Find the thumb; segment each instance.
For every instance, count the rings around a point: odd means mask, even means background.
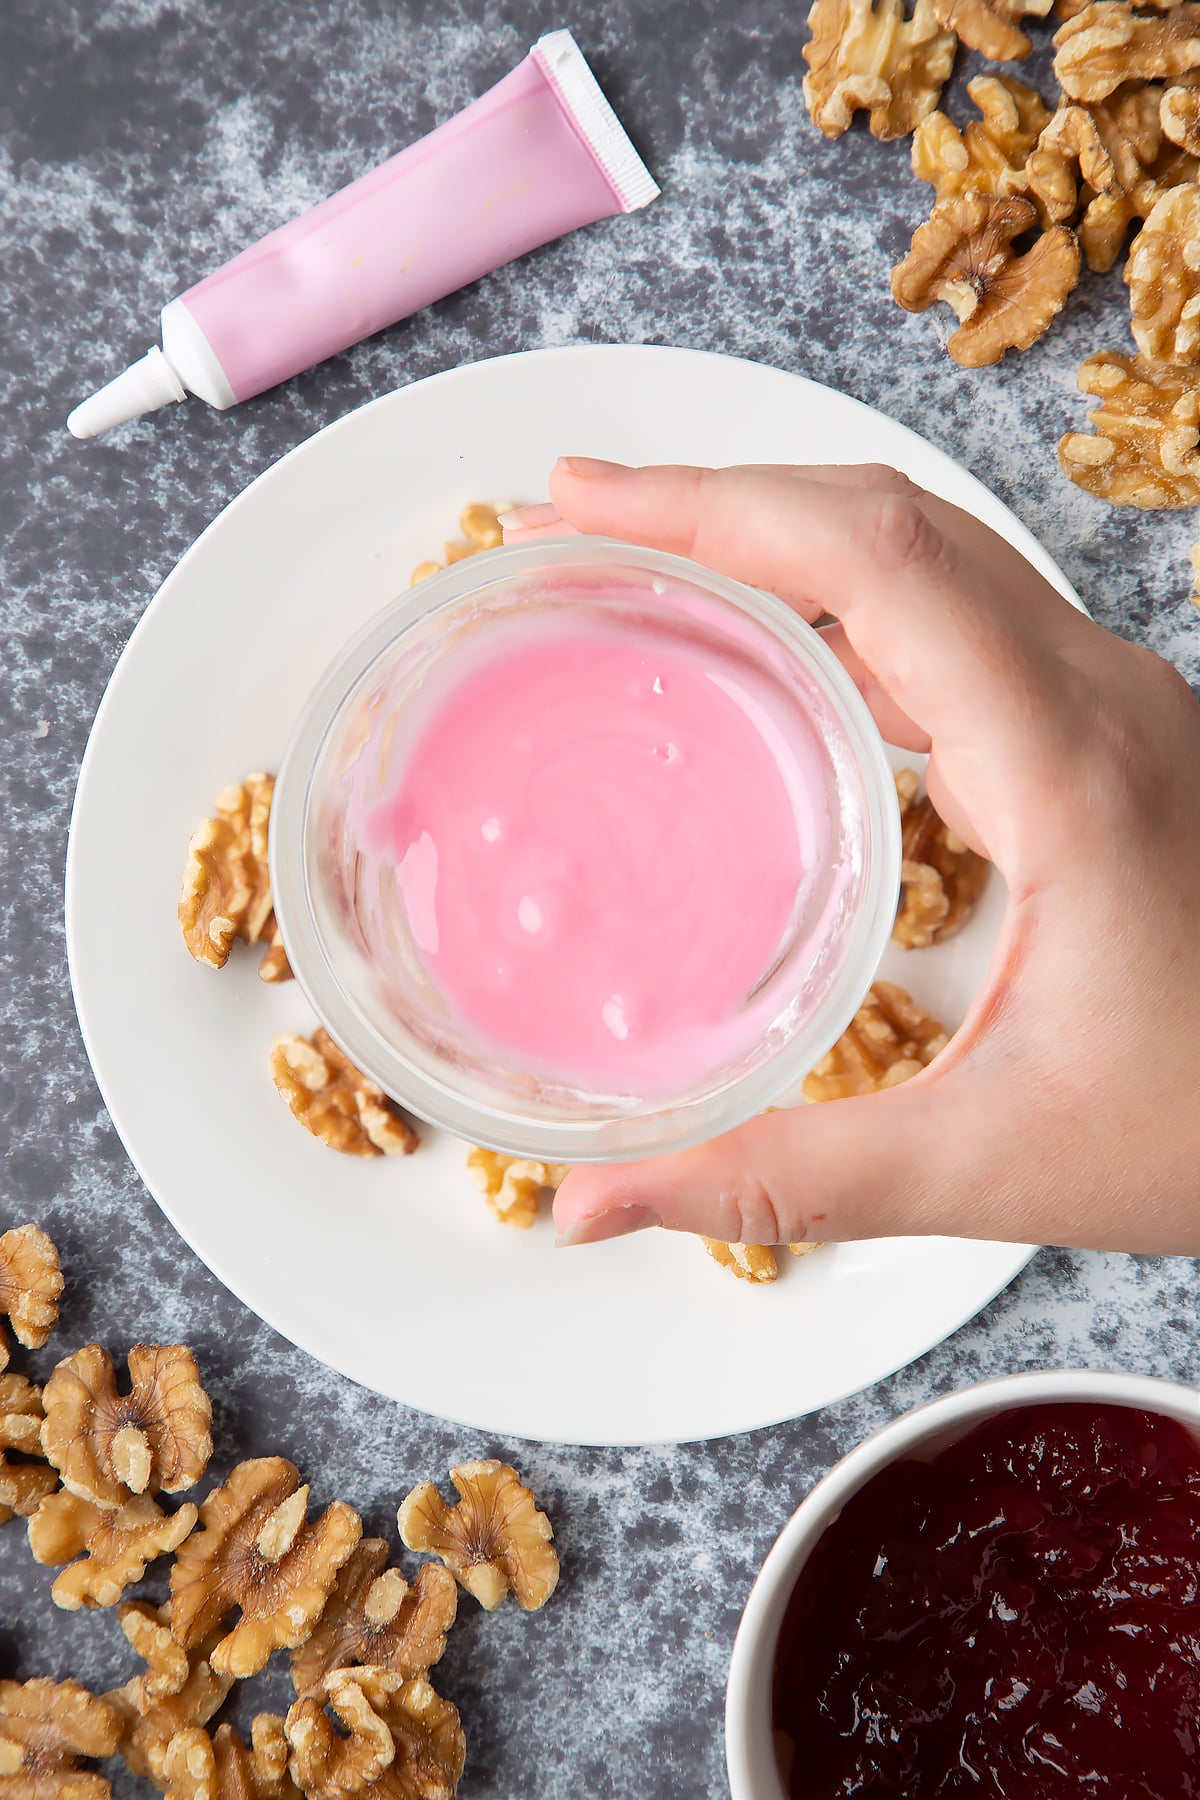
[[[1024,1239],[1013,1180],[1012,1133],[1002,1123],[993,1086],[990,1104],[977,1103],[968,1084],[933,1067],[910,1082],[885,1092],[766,1114],[711,1142],[654,1159],[629,1164],[579,1166],[564,1180],[555,1197],[554,1216],[560,1244],[578,1246],[657,1224],[730,1242],[777,1244],[899,1235],[960,1235]]]

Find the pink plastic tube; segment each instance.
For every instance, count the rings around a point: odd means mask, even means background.
[[[83,439],[193,393],[215,407],[225,409],[304,370],[535,248],[583,225],[646,205],[660,191],[613,113],[569,31],[544,36],[520,65],[453,119],[306,213],[268,235],[164,307],[161,344],[72,411],[67,427]]]

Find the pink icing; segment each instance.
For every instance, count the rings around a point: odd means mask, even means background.
[[[651,623],[592,614],[578,620],[518,620],[488,631],[488,654],[469,655],[456,679],[427,696],[386,793],[361,822],[360,843],[377,868],[393,869],[409,930],[433,979],[470,1032],[515,1067],[597,1092],[678,1092],[728,1063],[764,1025],[748,998],[772,967],[830,853],[830,760],[818,734],[752,662]]]
[[[416,143],[239,254],[182,296],[240,402],[409,315],[532,249],[581,226],[622,211],[623,204],[534,53],[458,115]]]

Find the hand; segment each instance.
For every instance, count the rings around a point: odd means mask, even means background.
[[[673,551],[778,594],[808,619],[834,614],[833,641],[890,741],[931,755],[926,782],[939,813],[1002,870],[1010,896],[1000,941],[983,988],[958,1033],[932,1066],[908,1084],[874,1095],[765,1115],[707,1145],[635,1164],[578,1168],[559,1189],[554,1209],[561,1242],[579,1245],[655,1223],[731,1241],[766,1243],[932,1233],[1200,1255],[1200,709],[1183,679],[1156,656],[1114,638],[1076,612],[1017,552],[979,523],[887,469],[642,469],[567,458],[552,475],[552,500],[570,526]]]

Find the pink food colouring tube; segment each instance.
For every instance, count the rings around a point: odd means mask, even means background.
[[[161,315],[162,343],[74,409],[67,422],[72,435],[85,439],[192,394],[221,410],[260,393],[538,247],[582,226],[647,205],[660,192],[603,94],[570,31],[544,35],[517,68],[435,131],[251,246],[167,304]]]

